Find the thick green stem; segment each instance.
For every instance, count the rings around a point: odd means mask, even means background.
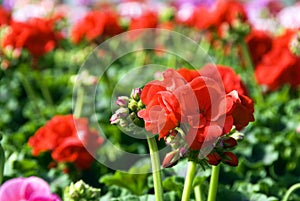
[[[84,101],[84,91],[82,87],[80,85],[77,90],[77,94],[75,106],[74,111],[73,113],[74,117],[79,118],[81,115],[83,105]]]
[[[198,201],[204,201],[202,193],[201,184],[198,185],[194,187],[195,200]]]
[[[155,195],[155,200],[158,201],[163,201],[163,193],[162,182],[162,178],[160,168],[160,159],[159,157],[157,145],[154,137],[147,137],[148,144],[150,153],[152,169],[153,178]]]
[[[212,166],[212,170],[210,182],[208,197],[208,201],[214,201],[216,200],[216,196],[218,187],[219,169],[220,169],[219,165],[215,166]]]
[[[188,163],[188,167],[185,180],[183,192],[181,201],[189,201],[190,199],[190,195],[193,185],[193,180],[195,175],[196,169],[197,164],[193,161],[189,161]]]
[[[289,188],[285,195],[284,196],[282,200],[283,201],[288,201],[288,200],[290,196],[295,190],[300,189],[300,183],[296,183],[298,184],[295,184]]]

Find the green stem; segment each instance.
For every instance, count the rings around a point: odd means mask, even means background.
[[[84,101],[84,91],[82,87],[80,85],[77,89],[77,94],[75,106],[74,111],[73,113],[74,117],[79,118],[81,115],[83,105]]]
[[[53,102],[50,92],[48,88],[45,84],[43,79],[40,79],[38,76],[37,79],[38,82],[43,96],[47,102],[51,107],[53,106]]]
[[[295,184],[289,188],[285,195],[284,196],[282,200],[283,201],[288,201],[288,200],[290,196],[295,190],[300,189],[300,183],[296,183],[298,184]]]
[[[215,201],[216,199],[216,197],[218,186],[219,171],[220,169],[219,165],[215,166],[212,166],[212,170],[210,182],[208,197],[208,201]]]
[[[185,180],[183,192],[181,201],[182,200],[183,201],[189,201],[190,199],[190,194],[192,189],[193,181],[195,175],[196,169],[197,164],[193,161],[189,161],[188,163],[188,167]]]
[[[195,199],[197,201],[204,201],[202,193],[201,184],[198,185],[194,187]]]
[[[252,86],[255,90],[253,95],[257,102],[264,102],[261,89],[256,80],[255,76],[254,67],[250,54],[248,46],[245,41],[242,41],[240,44],[241,49],[244,60],[245,58],[246,66],[246,72],[249,77],[250,79],[252,79],[247,82],[252,85]]]
[[[39,106],[38,105],[38,98],[36,96],[35,92],[32,87],[31,85],[25,76],[21,73],[17,73],[17,75],[22,84],[27,95],[29,99],[32,103],[34,103],[36,111],[40,116],[41,117],[43,117],[43,114]]]
[[[163,201],[163,193],[162,182],[162,178],[160,168],[160,159],[159,157],[157,145],[154,137],[147,137],[148,144],[150,153],[152,169],[153,178],[155,195],[155,200],[158,201]]]

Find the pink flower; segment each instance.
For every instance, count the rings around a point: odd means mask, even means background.
[[[56,195],[51,193],[49,185],[43,179],[36,177],[30,177],[28,178],[16,178],[6,181],[0,188],[0,201],[54,201],[61,201],[61,199]]]

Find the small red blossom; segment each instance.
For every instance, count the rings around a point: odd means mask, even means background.
[[[49,52],[55,48],[58,44],[59,40],[62,39],[62,34],[54,30],[55,19],[47,19],[33,18],[26,22],[14,22],[16,21],[11,22],[11,31],[4,37],[2,46],[4,47],[11,46],[15,48],[26,48],[34,57],[39,57]]]
[[[73,163],[80,169],[88,169],[94,160],[93,156],[90,154],[95,154],[96,151],[103,142],[103,139],[99,137],[98,133],[94,130],[92,130],[88,127],[88,123],[87,119],[74,119],[72,115],[68,115],[64,116],[55,116],[36,132],[35,135],[30,138],[28,144],[33,148],[32,152],[34,156],[38,156],[41,152],[48,151],[52,151],[51,155],[54,160],[58,162],[69,162]],[[75,122],[76,120],[76,128],[75,126]],[[87,146],[88,150],[85,148]]]
[[[10,24],[11,18],[11,14],[1,6],[0,7],[0,28],[2,25],[6,25]]]
[[[257,80],[259,84],[267,86],[268,90],[275,90],[284,84],[289,84],[293,87],[296,87],[300,85],[300,58],[292,54],[289,48],[290,41],[295,34],[295,31],[287,30],[284,34],[278,37],[274,38],[272,45],[272,49],[268,53],[264,55],[260,63],[256,65],[255,74]]]
[[[132,18],[129,26],[129,30],[141,29],[150,28],[156,28],[158,25],[158,17],[156,13],[151,11],[145,11],[141,16],[134,18]]]
[[[100,11],[93,11],[89,12],[86,16],[73,27],[71,33],[71,40],[76,44],[80,42],[85,39],[89,41],[91,41],[95,40],[100,37],[110,37],[118,34],[122,32],[122,29],[118,22],[119,18],[117,14],[114,12],[108,9]]]
[[[263,31],[256,30],[252,30],[252,32],[246,37],[246,41],[248,45],[251,57],[254,64],[255,65],[256,65],[261,62],[262,59],[264,55],[270,51],[272,47],[272,37],[267,33]]]
[[[247,18],[245,10],[243,6],[240,2],[233,0],[218,0],[212,8],[206,7],[201,7],[197,8],[194,14],[195,18],[195,27],[201,29],[216,28],[220,28],[220,26],[224,23],[226,23],[230,25],[232,24],[234,20],[239,19],[243,21],[245,21]]]

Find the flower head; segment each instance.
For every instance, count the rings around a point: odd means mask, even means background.
[[[90,154],[95,154],[100,145],[103,143],[103,139],[100,137],[96,131],[89,128],[87,119],[76,119],[71,115],[67,115],[65,116],[55,116],[35,133],[35,135],[30,138],[28,144],[33,148],[32,152],[34,156],[36,156],[45,151],[50,151],[53,153],[51,155],[54,160],[58,162],[69,162],[73,163],[80,169],[88,169],[94,160],[93,156]],[[76,121],[76,127],[74,126]]]
[[[57,46],[59,41],[62,37],[61,33],[54,30],[54,24],[57,19],[48,19],[34,18],[26,22],[18,22],[12,21],[10,27],[11,31],[3,38],[3,42],[2,46],[4,47],[11,46],[15,48],[24,48],[28,50],[34,57],[39,57],[51,51]]]
[[[27,178],[16,178],[6,181],[0,188],[0,200],[11,201],[35,201],[39,200],[48,201],[61,201],[61,199],[56,195],[51,193],[49,185],[42,179],[37,177],[31,177]]]

